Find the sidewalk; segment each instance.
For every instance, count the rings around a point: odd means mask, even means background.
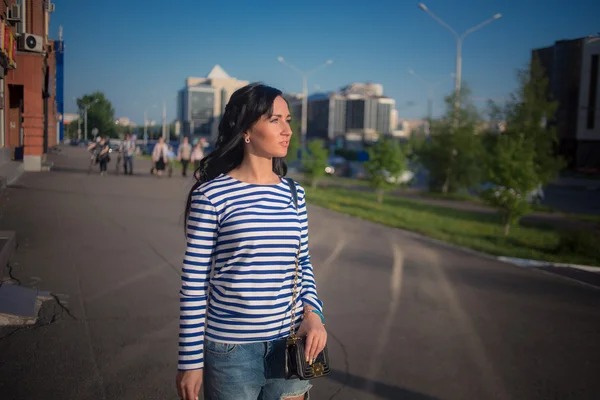
[[[65,148],[63,154],[54,156],[55,166],[50,173],[27,173],[0,197],[0,224],[3,230],[16,230],[19,247],[12,260],[12,273],[23,286],[51,292],[60,300],[60,305],[54,300],[44,302],[38,324],[28,328],[0,327],[0,353],[4,362],[0,364],[0,375],[10,379],[0,379],[0,397],[20,399],[30,398],[99,399],[173,398],[177,348],[179,270],[184,247],[184,236],[180,218],[188,182],[180,179],[157,178],[149,175],[150,164],[140,160],[135,165],[141,176],[111,176],[115,162],[109,166],[109,176],[87,175],[87,155],[78,149]]]

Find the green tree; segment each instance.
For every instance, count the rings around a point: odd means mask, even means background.
[[[534,142],[528,139],[522,134],[501,135],[491,147],[491,151],[486,160],[487,174],[493,186],[482,193],[483,200],[503,213],[504,217],[504,235],[508,236],[511,225],[518,222],[520,218],[530,211],[529,194],[538,186],[540,179],[535,165],[536,151]]]
[[[492,118],[504,118],[506,122],[506,129],[500,136],[490,135],[486,138],[486,146],[488,153],[486,165],[487,178],[494,186],[481,194],[484,200],[504,213],[504,236],[509,234],[511,226],[530,211],[530,195],[534,189],[550,182],[564,165],[564,161],[555,154],[556,133],[554,128],[546,126],[546,121],[554,119],[557,103],[549,100],[548,81],[538,61],[534,59],[530,67],[519,72],[519,88],[512,94],[509,102],[503,107],[491,105]]]
[[[376,191],[378,204],[382,204],[385,191],[395,185],[391,182],[394,178],[398,178],[403,171],[407,170],[407,159],[398,141],[391,138],[380,136],[380,140],[371,146],[368,151],[369,155],[369,159],[365,164],[365,168],[371,185]]]
[[[308,147],[308,154],[302,158],[302,164],[306,175],[310,178],[313,190],[317,186],[318,180],[324,176],[327,165],[328,152],[324,145],[324,141],[319,139],[314,139],[309,142]]]
[[[482,162],[485,155],[481,138],[477,133],[481,118],[470,100],[468,88],[462,88],[460,94],[460,107],[456,108],[456,94],[451,95],[446,98],[447,112],[441,120],[432,122],[430,139],[421,146],[419,153],[419,161],[429,171],[430,189],[447,193],[469,188],[481,182],[482,172]]]
[[[530,66],[518,72],[519,87],[511,96],[504,108],[496,107],[496,114],[506,119],[506,133],[523,134],[527,140],[533,141],[535,148],[535,167],[541,184],[546,184],[552,181],[566,164],[564,160],[556,154],[557,135],[555,127],[546,123],[554,120],[558,105],[557,101],[552,101],[549,92],[549,84],[548,79],[538,59],[534,58]]]
[[[88,128],[88,139],[91,138],[91,133],[93,128],[97,128],[100,135],[115,138],[118,133],[115,124],[114,109],[110,101],[105,97],[104,93],[98,91],[77,99],[77,102],[80,108],[93,102],[96,101],[96,103],[89,107],[87,112]],[[83,120],[82,122],[82,129],[84,129]]]

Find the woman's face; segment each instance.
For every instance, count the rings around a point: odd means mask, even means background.
[[[292,132],[290,126],[290,120],[291,118],[287,103],[282,97],[279,96],[274,99],[272,116],[264,115],[255,123],[251,129],[244,134],[244,139],[251,140],[246,145],[250,153],[264,157],[286,157]]]

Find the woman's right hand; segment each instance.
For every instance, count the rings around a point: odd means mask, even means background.
[[[178,371],[176,379],[176,384],[179,397],[184,400],[197,400],[199,396],[199,392],[201,388],[202,384],[203,376],[203,369],[196,369],[194,370]]]

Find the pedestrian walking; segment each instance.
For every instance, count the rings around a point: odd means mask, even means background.
[[[135,151],[136,145],[135,140],[128,134],[126,134],[125,138],[120,147],[120,153],[122,154],[123,160],[124,171],[125,175],[133,175],[133,159]]]
[[[200,167],[200,163],[204,156],[203,146],[202,146],[201,142],[200,142],[195,145],[191,155],[190,161],[194,164],[194,170],[196,171]]]
[[[178,153],[177,158],[181,162],[182,166],[182,176],[187,177],[187,169],[191,159],[192,151],[192,147],[189,141],[188,137],[184,137],[183,140],[178,149]]]
[[[308,223],[304,188],[285,176],[287,168],[284,161],[292,134],[288,105],[279,90],[260,84],[250,84],[236,91],[225,108],[215,149],[202,159],[197,179],[188,196],[185,210],[187,247],[183,263],[180,297],[180,323],[177,386],[180,399],[195,400],[203,385],[205,400],[298,400],[307,398],[311,379],[328,372],[327,339],[321,303],[319,299],[308,247]]]
[[[163,137],[160,137],[158,143],[154,146],[152,154],[152,159],[154,163],[154,167],[158,176],[162,176],[162,174],[166,167],[168,163],[168,154],[169,150],[167,146]]]
[[[99,165],[100,169],[100,175],[104,176],[107,170],[108,163],[110,162],[110,147],[109,138],[104,136],[98,136],[97,141],[93,143],[88,147],[88,151],[94,152],[96,155],[96,161]]]

